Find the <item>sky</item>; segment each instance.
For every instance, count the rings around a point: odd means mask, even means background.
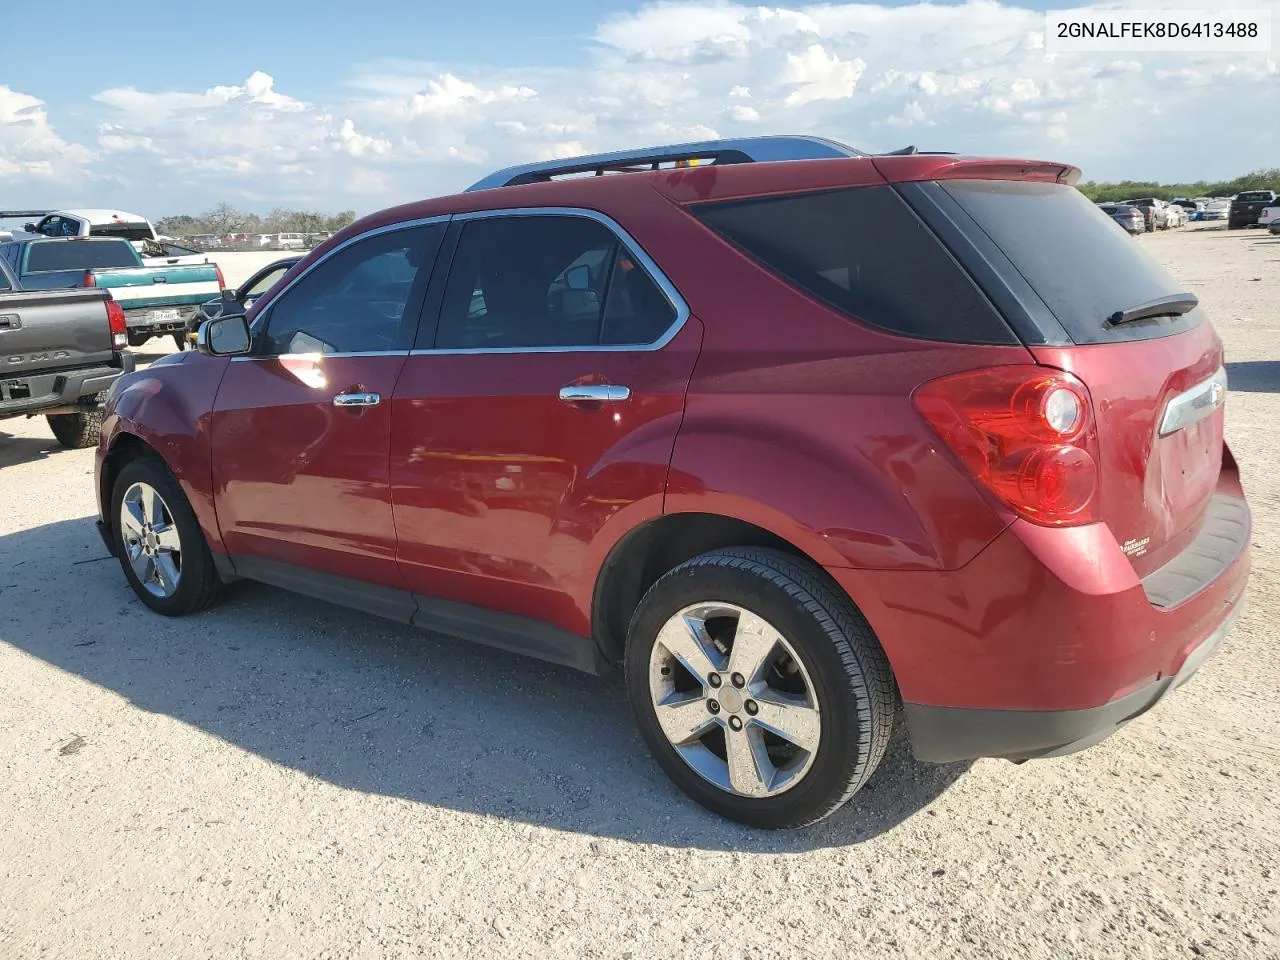
[[[1043,10],[1069,4],[1011,0],[750,5],[717,0],[415,0],[307,0],[306,4],[233,1],[104,7],[100,0],[5,4],[0,16],[0,208],[112,207],[152,217],[205,211],[221,201],[262,214],[276,207],[369,212],[391,204],[454,192],[505,165],[591,152],[712,138],[784,133],[816,133],[871,151],[906,147],[1060,160],[1082,167],[1085,179],[1215,180],[1280,163],[1280,75],[1276,53],[1046,54]],[[1213,0],[1110,0],[1097,6],[1138,8],[1215,7]],[[1231,7],[1280,10],[1280,0],[1231,0]]]

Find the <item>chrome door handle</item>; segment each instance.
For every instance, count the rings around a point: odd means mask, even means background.
[[[340,407],[366,407],[377,406],[380,402],[380,395],[376,393],[342,393],[333,397],[333,405]]]
[[[631,397],[630,387],[618,385],[570,385],[561,388],[559,392],[559,400],[566,402],[623,402]]]

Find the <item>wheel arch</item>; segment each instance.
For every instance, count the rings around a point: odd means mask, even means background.
[[[591,622],[593,635],[606,659],[613,663],[621,662],[625,649],[627,632],[631,618],[647,590],[664,574],[680,564],[701,554],[730,547],[766,547],[776,549],[807,561],[820,570],[823,566],[810,551],[766,528],[736,517],[716,513],[684,512],[665,514],[652,518],[629,531],[613,545],[597,572],[591,603]]]

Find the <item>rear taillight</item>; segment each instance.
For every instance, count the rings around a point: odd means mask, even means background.
[[[87,287],[96,287],[96,279],[92,271],[86,270],[82,282],[82,286]]]
[[[1083,383],[1066,372],[1033,366],[1004,366],[971,371],[930,381],[916,390],[913,399],[918,410],[951,450],[985,487],[1020,516],[1039,524],[1060,526],[1090,523],[1099,519],[1096,491],[1098,486],[1097,445],[1090,397]]]
[[[219,293],[225,288],[224,276],[219,265],[215,264],[215,268]]]
[[[121,350],[128,346],[128,338],[127,323],[123,308],[114,300],[109,297],[106,301],[106,306],[112,345],[112,350]]]

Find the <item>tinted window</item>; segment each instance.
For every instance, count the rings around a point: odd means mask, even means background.
[[[9,282],[7,274],[4,269],[0,268],[0,290],[9,290],[11,286]]]
[[[643,268],[605,225],[589,218],[567,216],[510,217],[478,219],[464,225],[446,285],[435,346],[442,349],[612,345],[649,343],[658,338],[674,322],[675,310]]]
[[[699,206],[694,211],[704,222],[797,286],[851,317],[912,337],[970,343],[1003,343],[1018,342],[997,313],[932,233],[890,187],[873,187]]]
[[[269,306],[266,334],[259,352],[268,354],[369,352],[408,349],[416,331],[420,302],[419,276],[425,284],[443,235],[444,225],[432,225],[379,234],[346,247],[313,269]]]
[[[145,223],[131,222],[133,223],[119,223],[90,225],[90,236],[116,237],[131,241],[138,241],[152,239],[153,235],[149,226]]]
[[[39,222],[36,232],[51,237],[74,237],[79,235],[80,226],[78,222],[61,216],[50,216]]]
[[[1270,191],[1255,191],[1253,192],[1243,192],[1237,195],[1236,199],[1239,201],[1249,202],[1262,201],[1269,201],[1274,198]]]
[[[974,219],[1042,299],[1076,344],[1157,336],[1188,329],[1196,323],[1196,311],[1181,318],[1162,318],[1111,328],[1106,319],[1119,311],[1180,292],[1180,288],[1143,248],[1100,216],[1098,210],[1076,189],[1069,185],[1007,181],[940,181],[940,186]]]
[[[127,242],[110,240],[53,240],[33,242],[29,245],[24,273],[137,267],[141,265],[141,260],[135,250]]]

